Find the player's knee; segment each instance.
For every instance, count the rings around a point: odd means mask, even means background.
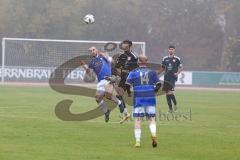
[[[99,103],[101,102],[103,98],[101,97],[103,96],[96,95],[95,98],[96,102]]]
[[[142,118],[138,117],[136,118],[135,119],[135,126],[134,124],[135,129],[137,129],[141,128],[141,119]]]
[[[149,117],[148,120],[150,123],[155,123],[155,117]]]
[[[106,94],[105,92],[105,97],[110,100],[112,99],[112,94],[107,92]]]
[[[135,117],[135,124],[140,123],[141,123],[142,117]]]

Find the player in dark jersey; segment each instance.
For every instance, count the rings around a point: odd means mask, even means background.
[[[121,79],[118,86],[122,88],[125,92],[126,90],[128,94],[128,96],[132,96],[131,95],[130,87],[129,86],[125,84],[127,77],[130,71],[131,71],[138,67],[138,63],[137,65],[138,60],[137,56],[133,53],[131,49],[132,45],[132,41],[128,40],[124,40],[120,45],[120,47],[124,52],[118,58],[115,67],[117,70],[121,78]],[[124,105],[123,106],[125,107],[120,109],[120,112],[123,113],[123,118],[122,122],[129,118],[130,115],[128,114],[125,103],[124,102],[122,96],[117,97],[122,101]]]
[[[134,86],[133,87],[134,94],[133,103],[134,103],[133,108],[133,117],[135,118],[134,135],[135,133],[136,142],[135,147],[140,147],[141,129],[141,124],[142,118],[146,116],[149,122],[149,127],[152,137],[152,146],[155,147],[157,146],[156,133],[156,123],[155,119],[156,111],[156,86],[161,85],[160,81],[157,74],[153,69],[147,68],[147,64],[148,60],[146,56],[140,55],[138,61],[140,67],[136,68],[136,69],[130,72],[127,78],[126,84]]]
[[[177,111],[177,102],[175,96],[173,92],[174,90],[176,80],[177,81],[179,73],[183,70],[181,59],[179,57],[175,56],[175,46],[171,45],[168,48],[168,53],[169,55],[164,57],[162,60],[162,66],[160,72],[165,72],[164,75],[164,82],[163,89],[166,93],[166,97],[169,108],[169,112]],[[172,101],[174,105],[174,109],[172,106]]]
[[[99,51],[98,50],[95,46],[93,46],[89,48],[90,57],[91,56],[92,57],[91,60],[88,65],[88,68],[86,68],[86,73],[88,74],[90,73],[90,69],[92,69],[97,76],[98,81],[97,85],[95,98],[97,103],[98,103],[100,109],[104,114],[105,112],[105,122],[108,122],[109,120],[110,111],[107,107],[103,99],[104,96],[109,99],[115,102],[119,107],[119,108],[123,108],[123,104],[116,96],[112,95],[113,86],[106,78],[112,76],[111,65],[112,58],[106,54]],[[85,65],[86,64],[82,61],[81,60],[81,65]]]

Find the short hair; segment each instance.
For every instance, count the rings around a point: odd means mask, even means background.
[[[138,59],[140,63],[145,64],[148,62],[148,58],[144,55],[142,55],[142,54],[138,56]]]
[[[132,41],[128,40],[124,40],[123,42],[122,40],[122,43],[127,44],[129,44],[129,46],[132,46]]]
[[[90,50],[94,50],[92,49],[96,50],[98,49],[94,46],[92,46],[88,49]]]
[[[98,49],[94,46],[91,46],[89,49],[90,52],[94,52],[98,53]]]
[[[175,46],[173,45],[169,45],[168,49],[172,48],[175,49]]]

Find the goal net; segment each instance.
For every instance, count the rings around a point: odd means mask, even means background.
[[[34,39],[12,38],[2,38],[2,59],[1,66],[0,70],[1,82],[15,82],[40,83],[45,83],[49,81],[50,76],[56,68],[68,61],[76,57],[81,56],[86,59],[89,59],[89,55],[88,50],[90,46],[95,46],[101,51],[106,51],[106,47],[112,50],[108,50],[108,54],[111,56],[124,52],[119,48],[120,41],[93,41],[71,40],[63,40],[41,39]],[[70,73],[64,73],[69,75],[67,77],[65,80],[69,83],[78,83],[83,82],[84,68],[78,67]],[[133,42],[133,52],[137,55],[141,54],[145,54],[145,42]]]

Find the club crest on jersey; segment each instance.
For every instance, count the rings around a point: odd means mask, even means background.
[[[173,62],[176,62],[175,58],[174,60],[173,58]]]
[[[96,61],[94,64],[95,66],[99,66],[101,63],[102,62]]]

